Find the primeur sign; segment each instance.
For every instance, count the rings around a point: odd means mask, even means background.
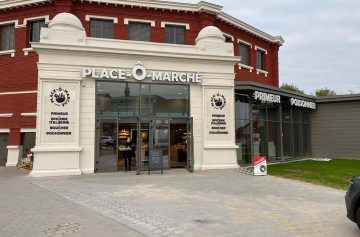
[[[133,78],[138,81],[143,81],[141,80],[149,79],[153,81],[164,82],[194,83],[201,83],[201,73],[185,72],[174,72],[152,71],[148,71],[143,65],[140,61],[131,70],[117,69],[111,69],[105,68],[101,69],[97,72],[96,68],[91,67],[87,67],[83,68],[82,75],[84,77],[88,77],[97,79],[101,79],[124,80],[128,78]]]

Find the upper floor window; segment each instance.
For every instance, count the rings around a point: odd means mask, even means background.
[[[7,24],[9,25],[4,25],[0,26],[0,51],[11,50],[15,49],[14,48],[15,36],[15,25],[13,24]]]
[[[41,27],[44,27],[45,25],[45,19],[40,19],[42,20],[38,20],[30,21],[29,24],[29,43],[32,42],[39,42],[40,40],[40,33]]]
[[[242,43],[239,43],[239,55],[241,58],[241,59],[240,63],[244,65],[249,65],[249,58],[250,46],[246,44]]]
[[[166,25],[165,28],[165,43],[176,44],[185,44],[185,37],[186,27],[184,26]]]
[[[103,38],[107,38],[112,39],[113,37],[114,22],[113,20],[95,19],[90,19],[90,37]]]
[[[257,69],[264,70],[265,70],[265,52],[263,50],[257,49],[256,52],[256,63]]]
[[[129,22],[128,27],[129,36],[129,40],[142,41],[150,41],[150,29],[151,25],[150,23],[134,22]]]

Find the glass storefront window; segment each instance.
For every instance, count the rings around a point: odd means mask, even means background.
[[[256,155],[267,156],[267,123],[266,121],[258,120],[253,120],[253,153],[256,157]]]
[[[275,103],[273,104],[268,104],[267,108],[267,112],[268,120],[271,121],[280,121],[280,116],[279,112],[280,104]]]
[[[181,85],[166,85],[150,84],[150,99],[152,111],[152,116],[162,117],[166,117],[170,116],[175,117],[183,117],[189,115],[188,111],[189,97],[189,87]]]
[[[251,130],[250,120],[241,120],[237,119],[235,122],[236,129],[235,133],[236,139],[236,143],[239,147],[237,150],[237,154],[238,164],[247,164],[251,163],[251,137],[250,128]]]
[[[96,92],[97,96],[96,101],[96,115],[111,116],[131,117],[138,116],[149,117],[150,115],[160,117],[185,117],[189,116],[189,86],[179,85],[167,85],[149,84],[120,82],[110,82],[102,81],[97,83]]]
[[[292,123],[282,123],[283,140],[283,155],[285,159],[293,158],[293,136]]]
[[[248,95],[236,93],[235,96],[235,118],[238,119],[250,119],[250,96]]]
[[[281,153],[281,139],[280,122],[276,122],[268,121],[268,161],[282,160]]]

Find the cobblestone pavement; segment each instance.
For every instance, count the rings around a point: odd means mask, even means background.
[[[217,171],[209,171],[190,173],[184,170],[170,170],[163,175],[157,174],[137,176],[133,173],[118,173],[87,175],[74,177],[40,178],[16,178],[25,181],[32,190],[30,196],[39,197],[44,209],[37,212],[20,211],[14,204],[10,204],[6,212],[10,214],[13,209],[19,213],[15,216],[31,215],[25,219],[32,219],[31,214],[35,220],[44,219],[36,223],[53,222],[51,226],[42,224],[39,228],[45,234],[69,228],[74,233],[83,233],[91,228],[101,228],[90,236],[133,236],[126,233],[116,235],[101,232],[103,223],[110,222],[109,226],[114,229],[112,221],[146,236],[202,236],[206,237],[217,236],[225,237],[236,236],[338,236],[344,237],[359,236],[359,232],[355,224],[348,220],[345,215],[344,191],[332,189],[305,183],[268,176],[260,177],[247,176],[231,170]],[[58,210],[59,206],[65,209],[73,208],[75,214],[61,221],[64,210]],[[87,219],[104,218],[99,223],[86,221]],[[56,200],[57,208],[51,211],[50,206]],[[51,212],[55,221],[46,220]],[[48,195],[53,201],[49,202],[41,193]],[[13,195],[28,195],[17,190]],[[87,216],[92,212],[99,214],[95,217]],[[0,211],[3,210],[4,201],[0,205]],[[0,227],[4,226],[4,221],[0,220]]]
[[[85,236],[89,237],[98,236],[118,236],[135,237],[143,235],[131,229],[120,224],[113,220],[82,206],[67,200],[60,196],[30,183],[31,179],[27,177],[29,171],[0,167],[0,237],[16,237],[20,236],[29,237],[56,237],[63,236],[80,237]]]

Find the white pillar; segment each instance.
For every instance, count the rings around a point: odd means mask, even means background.
[[[16,166],[18,164],[20,157],[21,159],[22,150],[22,146],[18,145],[9,145],[7,146],[8,152],[7,161],[6,165],[7,167]]]

